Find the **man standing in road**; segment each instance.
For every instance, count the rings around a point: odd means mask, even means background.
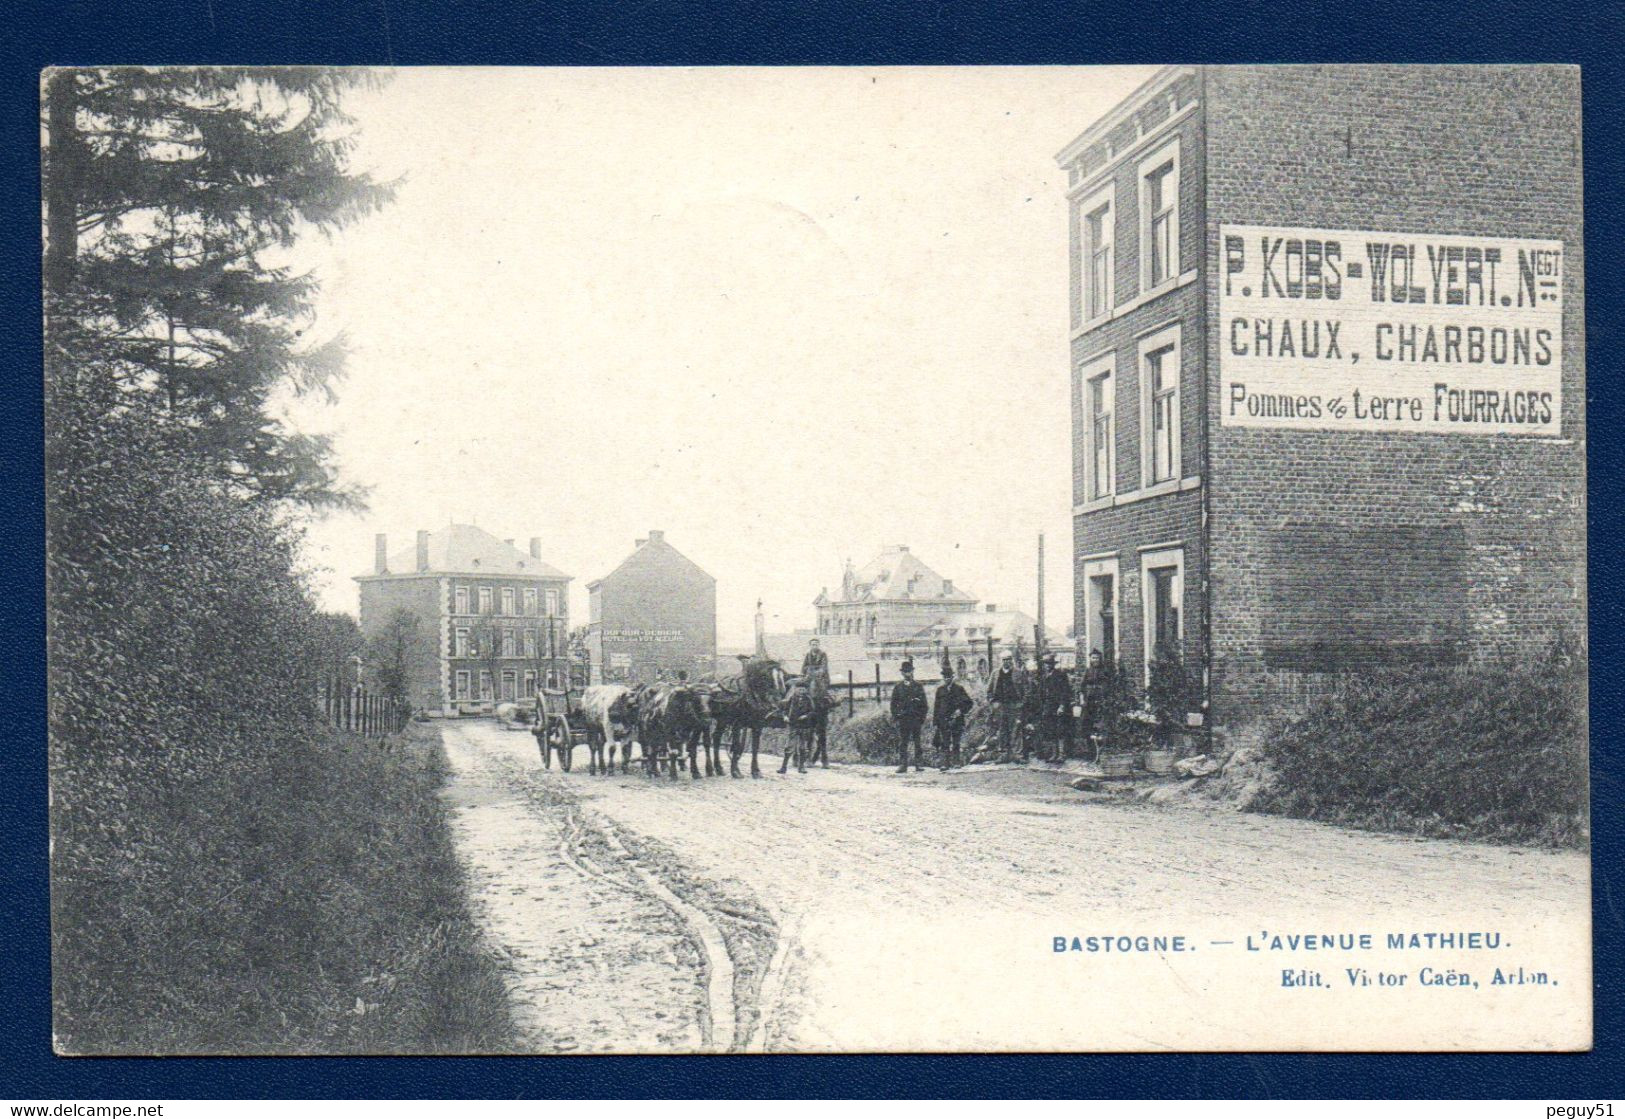
[[[1047,653],[1042,660],[1042,672],[1038,685],[1040,704],[1039,722],[1041,739],[1041,756],[1045,761],[1056,762],[1064,760],[1071,744],[1070,711],[1073,700],[1071,683],[1066,674],[1058,669],[1056,655]]]
[[[999,761],[1012,762],[1013,737],[1021,706],[1021,686],[1015,673],[1012,655],[1007,652],[1002,655],[1000,666],[993,678],[988,697],[994,706],[998,731]]]
[[[966,717],[974,705],[968,692],[956,679],[952,668],[944,668],[943,682],[937,688],[933,708],[933,720],[940,751],[939,768],[944,772],[961,764],[960,745]]]
[[[901,758],[897,773],[905,773],[908,769],[911,743],[913,750],[914,767],[917,772],[922,770],[922,753],[921,730],[928,713],[928,703],[923,686],[914,679],[914,667],[911,660],[904,660],[901,666],[902,680],[895,685],[890,698],[891,715],[899,730]]]

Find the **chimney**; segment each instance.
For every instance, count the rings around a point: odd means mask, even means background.
[[[952,595],[954,592],[953,582],[950,578],[943,581],[943,595]]]
[[[988,603],[986,606],[986,612],[991,614],[997,612],[997,605],[994,603]]]
[[[899,544],[896,549],[898,552],[905,553],[909,552],[909,547],[903,544]]]
[[[534,559],[541,559],[541,537],[531,537],[529,541],[529,554]]]
[[[388,574],[387,555],[387,535],[383,533],[376,533],[375,538],[375,574]]]
[[[429,543],[430,533],[426,530],[418,530],[416,538],[416,567],[419,572],[429,571]]]
[[[513,547],[515,544],[515,538],[507,538],[503,541],[506,546]]]
[[[635,548],[641,548],[648,543],[648,538],[637,538],[635,541]]]
[[[664,537],[663,530],[650,530],[648,539],[652,542],[658,542],[663,541]]]

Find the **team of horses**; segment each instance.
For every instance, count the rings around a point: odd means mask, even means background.
[[[722,749],[726,742],[729,757],[728,776],[742,778],[740,760],[748,743],[751,777],[761,777],[759,754],[763,727],[786,723],[786,699],[795,693],[777,660],[759,655],[745,660],[739,677],[636,685],[608,684],[589,686],[580,693],[579,717],[584,721],[589,755],[589,774],[606,775],[613,772],[618,754],[621,773],[630,773],[635,745],[646,774],[652,777],[667,773],[675,780],[685,765],[693,779],[724,775]],[[810,736],[792,732],[792,750],[800,768],[806,763],[801,744]],[[551,747],[540,725],[536,733],[549,766],[553,748],[570,749],[568,743]],[[815,717],[827,718],[827,706],[818,706]]]

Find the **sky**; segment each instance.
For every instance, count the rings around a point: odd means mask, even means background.
[[[358,575],[371,569],[375,531],[403,548],[417,529],[474,522],[501,538],[541,537],[544,560],[572,575],[571,616],[586,621],[586,584],[612,570],[652,528],[717,579],[719,643],[749,645],[758,598],[772,632],[813,625],[815,596],[889,545],[901,544],[981,600],[1036,612],[1038,534],[1047,537],[1047,622],[1060,630],[1071,622],[1071,481],[1065,179],[1053,155],[1154,72],[1153,68],[779,69],[428,69],[395,71],[381,89],[350,95],[359,135],[352,165],[401,184],[386,210],[298,251],[322,285],[313,337],[346,336],[352,353],[337,402],[290,405],[296,427],[332,434],[343,478],[370,488],[367,513],[330,515],[310,527],[307,550],[322,608],[355,613]]]

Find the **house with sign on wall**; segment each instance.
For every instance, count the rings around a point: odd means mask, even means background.
[[[608,574],[588,584],[589,611],[586,641],[592,682],[648,683],[660,678],[674,678],[680,670],[696,677],[716,671],[716,579],[667,541],[663,531],[655,530],[636,540],[634,550]]]
[[[1180,658],[1213,725],[1239,723],[1342,672],[1457,663],[1492,654],[1537,654],[1559,638],[1585,638],[1585,446],[1579,70],[1567,67],[1349,66],[1167,67],[1060,151],[1070,204],[1070,304],[1075,622],[1081,645],[1120,662],[1143,681],[1159,645]]]

